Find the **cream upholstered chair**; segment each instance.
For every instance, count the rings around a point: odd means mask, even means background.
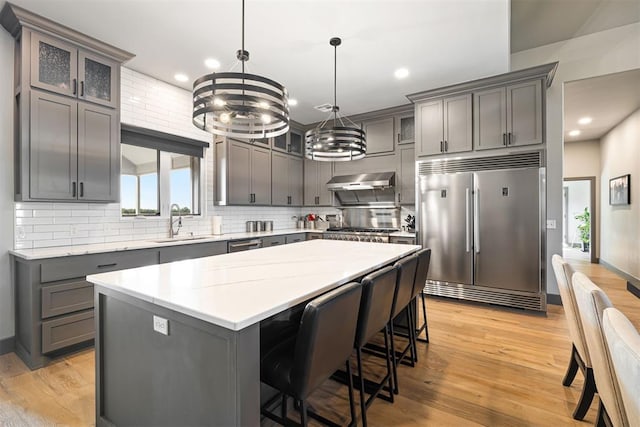
[[[615,308],[608,308],[604,310],[603,325],[604,334],[611,358],[623,403],[623,408],[630,426],[640,426],[640,335],[625,315]]]
[[[587,277],[583,273],[576,272],[572,277],[572,284],[582,325],[593,370],[598,394],[600,398],[600,406],[598,414],[597,426],[605,425],[605,420],[609,419],[614,427],[627,427],[628,423],[622,407],[622,402],[608,349],[605,342],[602,327],[602,316],[605,309],[613,306],[606,294]]]
[[[571,284],[571,278],[574,272],[571,266],[560,256],[556,254],[552,258],[552,264],[557,281],[564,310],[573,344],[570,362],[562,382],[564,386],[571,386],[579,368],[582,372],[584,379],[583,388],[580,399],[573,414],[573,418],[577,420],[582,420],[590,407],[596,390],[595,381],[592,367],[580,318],[579,317],[574,294]]]

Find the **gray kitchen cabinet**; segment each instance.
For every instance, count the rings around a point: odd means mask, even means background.
[[[262,246],[265,247],[277,246],[286,244],[286,240],[284,235],[281,235],[277,236],[273,236],[263,237],[262,240]]]
[[[323,239],[323,233],[313,232],[309,233],[306,233],[306,240],[314,240]]]
[[[395,119],[395,128],[397,136],[397,144],[411,144],[415,142],[415,122],[414,113],[404,115],[396,116]]]
[[[394,143],[396,136],[395,137],[394,126],[395,122],[394,117],[386,117],[369,121],[363,123],[362,127],[365,132],[366,136],[367,150],[366,154],[368,155],[394,152]]]
[[[119,199],[120,162],[119,121],[117,112],[110,108],[79,102],[78,107],[78,199],[86,201],[113,201]]]
[[[275,152],[272,152],[272,205],[279,206],[299,206],[302,204],[303,182],[303,160],[299,158]]]
[[[64,95],[116,108],[119,88],[119,63],[53,37],[46,36],[37,32],[33,32],[31,38],[31,55],[30,59],[31,69],[31,86]]]
[[[415,187],[416,183],[415,178],[415,149],[414,145],[406,145],[398,148],[398,160],[399,182],[397,185],[397,197],[399,205],[415,205]]]
[[[210,242],[172,246],[160,248],[159,255],[159,263],[165,263],[189,259],[194,259],[198,258],[218,255],[227,253],[227,241],[218,241],[216,242]]]
[[[304,206],[333,206],[333,194],[328,190],[326,185],[333,175],[333,162],[316,161],[305,159],[304,162]]]
[[[77,200],[77,155],[78,147],[77,140],[78,136],[77,129],[77,102],[67,97],[31,90],[31,115],[29,123],[30,141],[28,148],[29,163],[25,165],[30,187],[27,192],[29,199],[38,200]]]
[[[0,13],[0,23],[16,38],[15,51],[14,96],[15,100],[14,153],[15,172],[14,177],[15,199],[21,201],[58,201],[113,202],[119,200],[120,65],[134,56],[131,54],[13,5],[7,4]]]
[[[120,152],[118,132],[119,124],[117,112],[113,109],[75,101],[67,97],[43,92],[33,89],[31,93],[30,139],[29,152],[30,162],[29,166],[30,200],[54,200],[115,201],[119,199],[119,188]]]
[[[543,143],[542,124],[542,80],[535,80],[526,82],[474,92],[474,134],[475,146],[477,150],[536,144]]]
[[[291,234],[285,235],[285,240],[286,244],[301,242],[306,240],[306,233],[298,233],[294,234]]]
[[[465,94],[416,104],[416,153],[418,157],[438,154],[463,152],[472,150],[472,99],[471,94]]]
[[[11,257],[13,281],[15,285],[15,310],[16,328],[15,341],[16,353],[30,369],[38,369],[58,356],[83,346],[90,345],[94,335],[94,300],[93,285],[86,281],[86,275],[156,264],[160,261],[158,248],[118,252],[70,256],[46,259],[28,260],[15,256]]]
[[[304,153],[304,138],[303,133],[294,129],[290,129],[290,131],[285,134],[273,138],[272,149],[275,151],[286,153],[300,157],[302,157]]]
[[[216,169],[218,176],[216,183],[217,189],[216,203],[222,205],[271,205],[271,150],[239,140],[228,139],[216,141]]]

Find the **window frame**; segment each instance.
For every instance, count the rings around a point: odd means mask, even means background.
[[[140,199],[141,195],[140,186],[140,178],[136,175],[137,191],[137,215],[122,215],[122,206],[120,206],[120,215],[121,219],[158,218],[165,219],[170,218],[171,194],[170,188],[172,167],[171,158],[172,152],[164,151],[156,147],[158,161],[158,186],[157,190],[158,204],[158,215],[140,215]],[[194,164],[197,158],[198,165],[198,169],[197,173],[192,173],[191,187],[193,206],[192,213],[181,216],[186,217],[206,217],[206,204],[203,199],[206,192],[206,188],[202,188],[206,183],[206,168],[207,150],[205,150],[203,157],[191,156],[184,154],[191,158],[190,163],[191,170],[193,171]],[[123,145],[138,146],[134,144],[129,144],[122,142]]]

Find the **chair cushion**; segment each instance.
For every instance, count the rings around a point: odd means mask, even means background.
[[[630,426],[640,426],[640,335],[625,315],[615,308],[608,308],[604,310],[603,321],[603,329],[607,344],[614,368],[623,403],[623,407]]]
[[[587,277],[583,273],[576,272],[571,279],[576,299],[579,315],[584,329],[587,347],[591,360],[598,394],[614,426],[627,426],[622,407],[622,402],[609,353],[603,334],[602,323],[602,317],[604,310],[612,305],[606,294]]]
[[[570,265],[560,256],[556,254],[552,258],[552,263],[556,279],[557,280],[563,307],[567,321],[571,339],[579,355],[587,367],[591,367],[591,362],[587,348],[581,321],[578,314],[574,293],[571,285],[571,281],[574,271]]]

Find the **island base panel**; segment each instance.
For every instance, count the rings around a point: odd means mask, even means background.
[[[232,331],[153,304],[101,287],[96,287],[95,299],[96,319],[96,425],[222,425],[227,426],[236,425],[251,426],[260,424],[259,337],[259,325],[254,325],[239,331]],[[168,336],[154,331],[154,315],[168,320]]]

